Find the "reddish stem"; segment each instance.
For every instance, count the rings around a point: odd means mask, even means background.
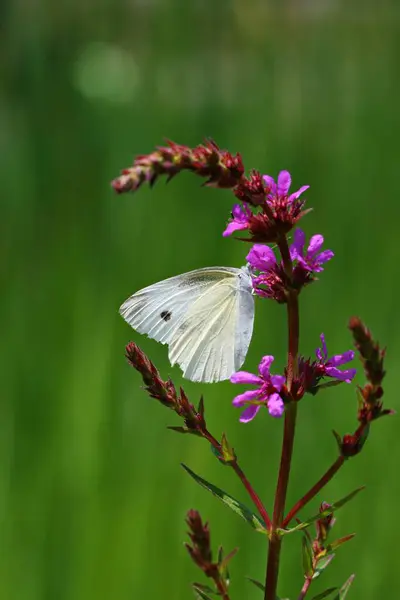
[[[222,599],[223,600],[230,600],[226,587],[225,583],[220,579],[214,579],[215,584],[219,593],[219,595]]]
[[[240,467],[237,461],[230,463],[235,472],[239,477],[251,498],[254,504],[258,508],[259,513],[263,520],[268,531],[271,529],[272,523],[267,511],[263,504],[261,500],[246,477],[244,473]]]
[[[270,531],[268,556],[266,573],[265,592],[264,600],[275,600],[278,580],[282,537],[276,532],[282,526],[293,451],[297,410],[297,403],[292,401],[286,406],[280,466],[275,497],[272,525]],[[288,321],[288,349],[287,372],[287,388],[290,393],[293,380],[297,374],[298,362],[299,330],[299,318],[298,295],[296,291],[292,290],[288,293],[287,309]],[[290,255],[286,239],[278,243],[285,269],[290,276],[292,269]]]
[[[312,577],[307,577],[305,580],[304,584],[298,597],[298,600],[303,600],[305,597],[311,585],[312,581]]]
[[[285,413],[284,433],[282,447],[282,451],[279,475],[275,498],[273,518],[270,534],[265,589],[265,600],[275,600],[278,580],[280,556],[282,540],[281,536],[276,531],[279,527],[281,529],[286,498],[292,455],[296,422],[297,404],[293,402],[288,407]]]
[[[230,465],[238,476],[244,486],[257,509],[268,530],[271,528],[271,520],[267,511],[263,503],[242,470],[236,458],[236,459],[228,464]],[[221,445],[208,430],[204,430],[202,434],[219,453],[221,452]]]
[[[339,456],[333,464],[320,479],[292,508],[284,519],[282,525],[284,527],[286,527],[299,511],[311,500],[317,495],[320,490],[324,488],[327,483],[329,482],[344,463],[346,459],[342,456]]]

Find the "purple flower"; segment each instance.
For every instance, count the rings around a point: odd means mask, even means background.
[[[274,359],[274,356],[264,356],[259,365],[259,375],[255,375],[244,371],[240,371],[231,375],[230,382],[235,383],[253,385],[257,386],[257,389],[247,391],[235,397],[232,404],[236,407],[240,407],[247,405],[239,420],[246,423],[252,420],[256,415],[261,407],[266,405],[271,416],[276,417],[281,417],[284,411],[284,402],[280,395],[280,392],[285,381],[285,377],[278,375],[271,375],[270,371],[270,367]]]
[[[234,204],[232,211],[232,218],[229,222],[223,234],[224,237],[230,236],[234,231],[248,229],[249,225],[249,219],[253,216],[251,211],[246,205]]]
[[[356,369],[339,370],[337,367],[350,362],[354,357],[354,352],[350,349],[342,354],[333,356],[329,359],[324,334],[322,333],[320,337],[321,341],[321,348],[316,349],[317,362],[316,365],[320,377],[328,376],[350,384],[356,373]]]
[[[251,249],[246,258],[250,264],[252,268],[261,271],[266,272],[276,265],[276,259],[275,255],[273,251],[269,246],[261,244],[254,244]]]
[[[322,235],[318,234],[311,237],[306,253],[304,255],[305,238],[305,234],[299,227],[294,234],[294,241],[290,248],[290,253],[292,261],[296,260],[304,269],[308,271],[319,272],[323,270],[322,264],[330,260],[334,255],[333,250],[327,250],[320,252],[324,239]]]
[[[301,187],[300,189],[288,196],[288,194],[291,184],[291,176],[289,172],[284,170],[279,173],[276,183],[272,176],[266,175],[263,176],[264,183],[268,186],[269,190],[267,197],[268,203],[275,204],[284,200],[289,204],[298,199],[310,186],[306,185]]]

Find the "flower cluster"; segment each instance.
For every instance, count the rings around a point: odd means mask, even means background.
[[[259,365],[259,375],[255,375],[244,371],[240,371],[232,375],[230,381],[234,383],[253,385],[257,386],[257,389],[247,391],[237,396],[233,401],[234,407],[241,407],[248,405],[240,417],[240,422],[249,422],[254,418],[262,405],[267,406],[271,416],[278,417],[282,416],[284,409],[284,403],[280,393],[285,381],[285,377],[278,375],[271,375],[270,371],[270,367],[274,359],[274,356],[264,356]]]
[[[292,266],[292,271],[289,277],[282,262],[278,263],[273,250],[268,246],[261,244],[254,244],[246,258],[251,267],[260,273],[253,280],[254,292],[260,296],[273,299],[280,303],[286,302],[289,288],[299,291],[303,287],[316,279],[314,274],[323,271],[323,265],[333,257],[334,253],[330,250],[321,251],[324,240],[323,236],[319,234],[312,236],[306,250],[306,241],[305,234],[301,229],[297,229],[294,234],[294,240],[289,249]]]
[[[241,181],[244,171],[242,160],[239,154],[233,155],[225,150],[221,150],[213,140],[206,140],[206,142],[194,148],[168,141],[166,146],[159,147],[152,153],[136,157],[132,166],[122,170],[121,175],[112,181],[112,186],[117,193],[121,193],[138,190],[143,183],[148,183],[152,186],[160,176],[165,175],[169,181],[181,171],[188,170],[206,179],[206,185],[223,188],[231,188],[235,186]]]
[[[338,368],[354,359],[354,352],[350,350],[338,355],[334,355],[329,359],[324,334],[321,334],[321,346],[315,350],[316,360],[300,358],[298,362],[298,374],[294,379],[290,393],[286,387],[286,375],[270,375],[270,367],[274,359],[274,356],[264,356],[260,362],[258,375],[242,371],[233,374],[229,380],[234,383],[254,385],[257,389],[247,391],[235,397],[232,404],[236,407],[246,407],[240,418],[240,422],[249,422],[254,418],[262,406],[267,408],[272,417],[281,417],[284,412],[286,402],[298,401],[307,393],[315,394],[321,380],[328,377],[339,383],[343,382],[350,383],[356,374],[356,369],[341,370]]]
[[[249,179],[243,177],[240,183],[234,188],[234,193],[242,204],[235,204],[232,211],[232,217],[223,233],[224,237],[229,236],[236,231],[242,231],[247,230],[251,236],[248,241],[268,243],[278,241],[282,236],[287,234],[308,211],[303,211],[304,201],[299,198],[310,187],[306,185],[290,195],[291,177],[289,171],[281,171],[278,176],[277,182],[269,175],[261,176],[257,171],[253,171]],[[252,211],[249,206],[256,207],[256,212]]]
[[[208,593],[217,594],[223,598],[229,599],[227,594],[230,582],[228,570],[228,565],[237,552],[237,547],[227,555],[225,557],[220,546],[218,553],[217,560],[213,560],[210,539],[210,532],[208,522],[204,524],[198,511],[192,509],[187,512],[186,522],[189,529],[188,533],[191,543],[185,544],[187,550],[194,563],[200,568],[207,577],[213,580],[215,587],[215,592],[207,586],[197,583],[193,584],[193,588],[196,594],[196,597],[209,598]]]
[[[168,408],[172,410],[180,417],[184,420],[184,427],[171,427],[169,428],[181,433],[189,433],[202,436],[206,434],[206,423],[204,415],[204,403],[202,397],[197,408],[189,402],[184,390],[181,387],[178,393],[171,379],[163,381],[156,367],[147,356],[134,342],[130,342],[126,347],[126,357],[129,364],[141,374],[145,388],[150,397],[155,399]]]

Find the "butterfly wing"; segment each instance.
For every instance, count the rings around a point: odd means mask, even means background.
[[[254,316],[254,301],[250,275],[247,269],[234,269],[233,276],[222,278],[213,288],[202,293],[190,306],[184,318],[174,332],[169,349],[169,357],[171,364],[179,363],[185,377],[193,381],[211,382],[228,379],[232,374],[240,368],[245,359],[252,335]]]
[[[164,280],[138,291],[125,301],[120,308],[119,312],[131,327],[140,333],[146,334],[151,338],[163,344],[169,344],[176,329],[182,321],[190,306],[194,302],[204,293],[209,291],[223,278],[232,278],[238,269],[234,269],[214,267],[196,270]]]
[[[250,275],[246,268],[211,267],[192,271],[160,282],[140,290],[128,299],[120,308],[120,314],[135,330],[169,346],[169,358],[172,365],[176,363],[182,368],[185,377],[194,381],[212,382],[226,379],[243,364],[248,348],[253,328],[254,308]]]

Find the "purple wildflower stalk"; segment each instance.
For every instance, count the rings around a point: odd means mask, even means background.
[[[353,433],[341,436],[334,431],[339,456],[315,484],[285,513],[299,401],[306,401],[306,395],[318,396],[318,402],[324,388],[353,382],[357,369],[344,367],[355,358],[351,349],[339,354],[329,355],[324,333],[313,357],[305,357],[299,354],[299,296],[305,287],[315,282],[334,255],[333,250],[323,249],[324,239],[321,234],[312,235],[307,243],[305,232],[298,227],[299,222],[308,212],[303,195],[310,187],[306,184],[290,194],[291,178],[289,171],[280,171],[277,181],[254,170],[246,177],[241,157],[220,149],[213,141],[192,148],[170,142],[147,155],[137,157],[131,167],[112,183],[117,192],[135,191],[144,183],[153,184],[159,176],[165,175],[169,180],[185,169],[205,178],[207,185],[231,189],[236,200],[223,236],[228,237],[235,233],[246,236],[237,239],[252,243],[247,258],[253,292],[259,297],[286,304],[288,345],[286,366],[282,374],[270,373],[274,357],[269,353],[262,357],[256,374],[243,370],[233,373],[230,379],[233,384],[251,386],[234,397],[233,406],[242,409],[240,422],[249,423],[266,408],[270,416],[283,419],[283,438],[279,471],[273,507],[272,518],[239,464],[236,451],[229,444],[224,433],[220,442],[207,430],[202,397],[197,408],[191,404],[182,388],[178,391],[171,379],[164,381],[153,364],[135,344],[129,344],[126,349],[127,360],[141,374],[147,393],[157,401],[173,410],[184,422],[184,427],[171,427],[177,432],[194,434],[208,440],[221,463],[231,467],[247,491],[261,518],[222,491],[200,478],[202,485],[217,495],[255,528],[268,534],[268,553],[265,584],[264,588],[264,600],[276,600],[283,532],[311,500],[323,489],[350,457],[360,453],[369,435],[372,421],[394,412],[382,406],[385,351],[373,339],[371,333],[356,316],[351,319],[349,325],[365,371],[366,383],[358,388],[357,427]],[[216,560],[212,560],[208,525],[203,523],[197,511],[189,511],[187,520],[192,544],[186,546],[196,565],[215,583],[216,592],[227,600],[229,580],[225,567],[236,551],[224,558],[221,549]],[[323,559],[329,564],[335,549],[352,538],[353,533],[331,543],[327,538],[334,523],[333,506],[323,502],[316,523],[316,535],[313,540],[306,530],[304,551],[306,558],[305,581],[298,598],[305,598]],[[197,582],[193,588],[204,598],[211,591]],[[293,230],[293,242],[289,245],[288,234]],[[346,592],[353,579],[352,575],[345,584]]]

